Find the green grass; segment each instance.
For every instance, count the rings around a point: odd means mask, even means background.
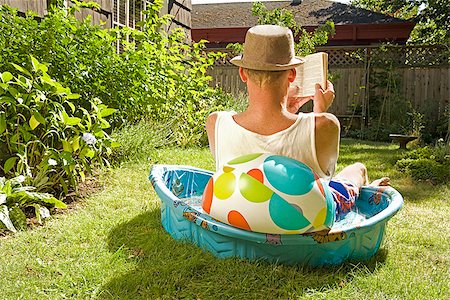
[[[375,257],[366,262],[349,262],[339,266],[317,269],[252,262],[235,259],[218,259],[194,246],[174,241],[163,229],[160,222],[159,201],[147,179],[150,166],[154,163],[185,164],[210,169],[215,165],[207,149],[162,149],[152,152],[148,158],[123,165],[102,177],[104,189],[78,203],[67,212],[57,215],[44,226],[8,237],[0,239],[0,299],[53,299],[76,298],[138,299],[172,298],[203,299],[267,299],[278,298],[345,299],[449,299],[450,257],[450,207],[449,203],[450,185],[433,186],[427,183],[414,182],[394,169],[393,165],[400,152],[392,145],[366,142],[347,141],[342,142],[340,167],[358,160],[366,163],[372,179],[386,175],[390,176],[393,184],[405,197],[405,207],[389,222],[384,244]]]

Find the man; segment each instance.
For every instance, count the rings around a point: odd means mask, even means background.
[[[321,178],[331,178],[334,174],[339,152],[340,126],[338,119],[327,111],[334,99],[333,85],[328,81],[326,89],[317,84],[313,102],[313,113],[295,113],[309,98],[289,97],[296,93],[289,88],[296,76],[295,67],[303,63],[301,58],[295,57],[293,34],[288,28],[274,25],[259,25],[249,29],[246,35],[243,56],[234,57],[231,62],[239,67],[240,78],[246,83],[249,97],[249,105],[243,113],[227,112],[214,112],[208,118],[206,124],[210,149],[216,161],[217,169],[232,159],[245,154],[266,152],[287,156],[305,163]],[[341,207],[341,212],[345,212],[352,206],[359,193],[360,187],[368,184],[367,168],[359,162],[343,169],[330,183],[338,208]],[[383,178],[371,183],[375,185],[389,185],[389,178]]]

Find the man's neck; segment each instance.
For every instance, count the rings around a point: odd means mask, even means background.
[[[281,113],[286,110],[287,92],[281,87],[260,87],[251,83],[248,84],[249,100],[249,105],[247,111],[256,114],[263,116],[264,115],[273,115],[279,113]]]

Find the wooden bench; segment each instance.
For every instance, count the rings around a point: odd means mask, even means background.
[[[419,137],[415,136],[398,134],[390,134],[389,136],[394,142],[398,142],[400,145],[399,149],[407,149],[406,146],[409,142],[417,139]]]

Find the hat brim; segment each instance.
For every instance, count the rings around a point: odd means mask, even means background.
[[[242,58],[242,54],[231,59],[230,62],[235,65],[243,68],[255,70],[268,71],[279,71],[292,69],[304,63],[305,61],[303,58],[297,57],[292,58],[290,62],[286,64],[269,64],[263,63],[259,64],[255,62],[247,62]]]

